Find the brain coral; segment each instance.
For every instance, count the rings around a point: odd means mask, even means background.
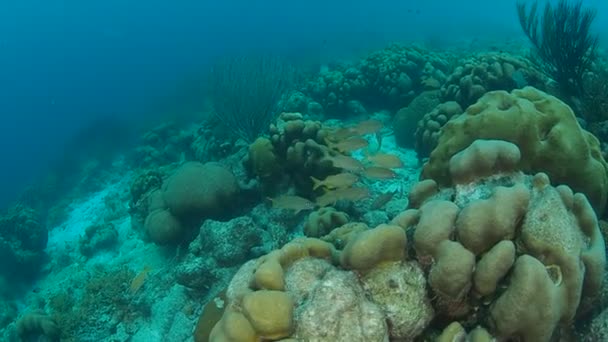
[[[526,87],[509,93],[502,91],[495,91],[487,93],[461,115],[449,121],[444,127],[437,146],[431,153],[429,162],[423,167],[422,178],[432,178],[442,185],[452,184],[448,165],[451,157],[468,146],[476,139],[497,139],[511,142],[517,146],[521,152],[522,157],[517,167],[527,173],[546,172],[552,181],[558,184],[566,184],[574,190],[585,194],[599,215],[604,213],[608,192],[607,164],[602,157],[598,140],[591,134],[580,127],[572,110],[564,103],[556,98],[534,88]]]
[[[486,340],[550,341],[553,336],[566,336],[578,317],[589,309],[589,303],[599,295],[606,261],[605,247],[594,211],[584,195],[572,192],[565,184],[553,188],[546,174],[527,175],[516,169],[523,155],[515,144],[504,141],[479,140],[453,157],[449,166],[458,177],[453,187],[441,188],[431,179],[418,184],[425,189],[414,189],[416,204],[391,222],[372,229],[352,229],[341,236],[346,244],[338,246],[313,238],[299,238],[265,256],[244,265],[233,279],[226,292],[228,301],[224,314],[210,334],[210,341],[279,339],[321,341],[349,341],[430,340],[442,329],[441,341],[454,341],[453,336],[481,336]]]

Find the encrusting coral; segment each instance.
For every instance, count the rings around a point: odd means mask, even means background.
[[[209,341],[255,341],[261,339],[284,339],[330,341],[384,341],[388,339],[408,340],[429,336],[443,329],[438,341],[452,341],[456,338],[478,338],[482,341],[516,339],[524,341],[549,341],[555,334],[568,333],[575,319],[589,310],[589,301],[599,295],[606,261],[603,241],[594,211],[584,195],[572,192],[566,185],[552,187],[546,174],[527,175],[518,170],[523,154],[511,142],[478,140],[449,160],[452,187],[438,187],[434,180],[426,180],[413,189],[414,204],[391,222],[372,229],[360,224],[350,223],[333,231],[324,241],[312,238],[299,238],[261,258],[246,263],[233,279],[227,291],[227,305],[222,317],[212,330]],[[447,327],[440,322],[460,321]]]

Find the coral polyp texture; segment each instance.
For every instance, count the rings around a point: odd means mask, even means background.
[[[271,340],[323,341],[374,341],[427,339],[452,341],[475,337],[490,340],[550,341],[553,336],[566,336],[578,318],[591,310],[593,302],[600,294],[606,261],[605,246],[594,210],[584,194],[574,192],[566,185],[552,186],[546,173],[526,174],[520,170],[525,155],[515,144],[502,140],[476,140],[449,159],[448,175],[450,186],[440,186],[435,180],[427,179],[414,187],[410,195],[410,207],[390,222],[371,229],[363,224],[348,223],[322,238],[298,238],[281,248],[243,265],[227,288],[225,310],[210,332],[197,330],[196,341],[248,341]],[[201,322],[210,319],[202,315]]]

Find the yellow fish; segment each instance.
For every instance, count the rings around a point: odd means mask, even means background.
[[[345,127],[340,127],[330,131],[330,133],[327,138],[331,141],[336,142],[344,140],[352,137],[356,135],[357,135],[357,133],[353,128]]]
[[[375,199],[370,208],[373,210],[377,210],[382,208],[383,207],[389,202],[391,201],[394,196],[397,192],[397,190],[395,190],[395,191],[383,193],[381,194]]]
[[[132,280],[130,284],[130,293],[133,294],[137,293],[144,284],[146,280],[151,269],[150,267],[146,265]]]
[[[299,196],[291,195],[282,195],[276,198],[269,198],[273,205],[273,208],[281,209],[294,210],[296,214],[304,210],[311,210],[315,208],[315,203],[314,203],[307,199]]]
[[[331,175],[327,177],[323,180],[316,179],[315,177],[311,177],[313,184],[313,191],[320,187],[324,187],[328,189],[347,188],[353,185],[359,178],[358,176],[351,173],[339,173],[341,174]]]
[[[390,169],[385,168],[381,167],[377,167],[373,166],[374,167],[369,167],[364,170],[362,174],[366,177],[372,179],[380,180],[389,179],[393,179],[397,177],[396,173]]]
[[[366,156],[366,160],[378,167],[385,168],[401,168],[404,166],[402,162],[396,155],[391,154],[387,154],[377,153],[379,154],[370,155]]]
[[[361,162],[351,157],[343,155],[338,155],[334,156],[324,158],[332,163],[334,167],[343,169],[347,171],[358,172],[363,170],[364,166]]]
[[[369,196],[369,190],[365,188],[357,187],[350,187],[352,188],[347,188],[332,190],[317,198],[316,202],[320,207],[324,207],[335,203],[340,200],[344,200],[355,201],[360,200]]]
[[[351,152],[368,146],[369,142],[365,139],[361,137],[353,137],[348,139],[340,141],[336,143],[330,143],[329,145],[330,147],[343,153]]]
[[[367,120],[365,121],[360,122],[354,127],[354,131],[359,135],[372,134],[377,132],[381,130],[383,126],[383,122],[376,120]]]

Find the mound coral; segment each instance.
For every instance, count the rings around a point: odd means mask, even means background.
[[[517,144],[522,156],[517,167],[527,173],[546,172],[552,181],[558,184],[566,184],[574,190],[585,194],[599,215],[604,214],[608,193],[608,182],[607,165],[601,155],[598,139],[580,127],[570,107],[556,98],[531,87],[526,87],[512,92],[496,91],[487,93],[461,115],[449,121],[444,127],[437,146],[431,153],[429,162],[423,167],[422,178],[432,178],[442,185],[452,184],[449,165],[451,157],[464,149],[477,139],[499,139]]]
[[[188,227],[198,225],[204,218],[216,218],[221,217],[225,214],[230,203],[234,202],[239,191],[239,186],[234,175],[227,169],[217,163],[209,163],[203,164],[196,162],[188,162],[179,167],[163,184],[161,190],[151,193],[148,198],[148,214],[144,223],[144,227],[148,235],[157,244],[170,244],[178,242],[185,237]]]
[[[590,309],[591,300],[599,295],[606,261],[605,247],[594,211],[584,195],[572,192],[565,184],[553,188],[546,174],[527,175],[518,170],[523,155],[515,145],[506,141],[489,141],[479,140],[451,158],[449,163],[454,187],[440,188],[434,180],[426,180],[413,190],[414,204],[388,224],[369,229],[363,225],[350,223],[333,231],[324,241],[312,238],[299,238],[261,258],[246,263],[233,279],[226,293],[227,304],[223,315],[210,334],[210,341],[276,339],[331,341],[365,341],[408,340],[433,336],[433,331],[443,330],[439,341],[450,341],[467,336],[501,340],[548,341],[557,334],[567,333],[576,319]],[[461,322],[446,326],[446,321]]]

